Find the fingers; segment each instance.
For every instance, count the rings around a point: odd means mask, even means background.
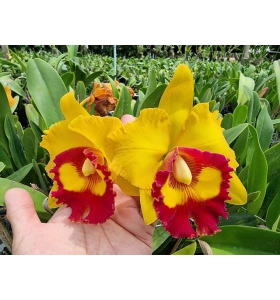
[[[19,230],[24,230],[31,226],[34,226],[34,223],[41,223],[38,217],[34,207],[34,203],[31,197],[27,191],[23,189],[17,188],[12,188],[6,192],[5,196],[5,200],[7,211],[7,217],[12,227],[14,234]]]
[[[126,114],[122,116],[121,119],[122,123],[125,124],[129,122],[133,122],[131,121],[135,120],[135,117],[131,115],[127,114]]]

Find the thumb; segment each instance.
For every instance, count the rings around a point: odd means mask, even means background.
[[[32,224],[34,227],[34,223],[40,223],[40,221],[35,210],[34,203],[31,197],[27,191],[23,189],[19,188],[12,188],[6,192],[5,196],[5,200],[7,211],[7,217],[12,227],[14,234],[20,230],[24,230],[28,228]]]

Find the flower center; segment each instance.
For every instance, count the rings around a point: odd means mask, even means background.
[[[88,176],[94,174],[96,170],[92,163],[91,162],[87,157],[82,167],[82,171],[84,175],[84,176]]]
[[[188,165],[185,161],[181,156],[177,155],[174,163],[173,174],[175,178],[178,182],[183,183],[188,185],[191,183],[192,179],[192,174],[190,169]]]

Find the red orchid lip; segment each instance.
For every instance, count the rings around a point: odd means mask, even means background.
[[[52,192],[52,197],[57,199],[56,204],[67,204],[72,210],[69,220],[80,223],[96,224],[105,222],[114,212],[114,205],[115,193],[113,190],[113,182],[110,178],[111,174],[106,165],[104,165],[104,158],[99,156],[99,154],[96,150],[83,147],[79,147],[75,148],[72,148],[60,153],[55,157],[54,162],[56,165],[50,172],[54,173],[54,181],[56,181],[58,186],[57,190]],[[92,174],[85,176],[83,173],[83,165],[86,159],[89,159],[96,171]]]
[[[225,201],[230,199],[228,194],[230,175],[233,170],[228,164],[228,159],[222,155],[192,148],[182,147],[175,147],[166,157],[161,170],[157,172],[152,188],[151,194],[154,200],[154,206],[164,228],[174,237],[180,237],[195,238],[199,235],[211,235],[221,230],[217,226],[220,216],[227,218],[226,206]],[[182,157],[184,161],[188,166],[192,174],[192,179],[190,184],[178,182],[174,175],[174,165],[177,156]],[[193,219],[196,229],[191,224],[190,219]],[[208,175],[213,175],[213,178],[208,178]],[[202,191],[205,186],[206,191]],[[214,187],[211,189],[206,189],[210,187]]]

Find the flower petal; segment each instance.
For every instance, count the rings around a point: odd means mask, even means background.
[[[50,156],[50,161],[46,167],[47,172],[54,167],[53,159],[60,153],[72,148],[77,147],[93,147],[93,145],[88,139],[81,135],[68,129],[69,122],[65,120],[57,123],[51,126],[50,126],[49,130],[45,131],[46,135],[43,136],[40,146],[44,148],[49,152]],[[49,176],[52,177],[52,175]]]
[[[229,199],[228,191],[232,168],[228,166],[228,159],[219,154],[209,152],[191,148],[178,147],[168,154],[164,162],[162,171],[157,172],[155,181],[152,188],[152,196],[154,199],[154,205],[158,215],[158,218],[162,221],[163,227],[175,237],[180,237],[194,238],[198,235],[211,235],[220,230],[217,226],[220,216],[227,218],[226,206],[225,201]],[[178,182],[173,174],[174,168],[174,164],[178,155],[182,158],[189,167],[192,174],[192,180],[190,184]],[[197,228],[195,232],[189,219],[193,219]]]
[[[238,205],[242,205],[246,203],[247,201],[247,192],[245,188],[238,177],[233,171],[231,174],[232,178],[230,180],[230,184],[229,195],[231,198],[232,199],[228,202],[231,204]]]
[[[11,107],[15,104],[15,100],[12,96],[12,94],[10,88],[7,86],[3,86],[6,93],[7,99],[8,97],[9,106]]]
[[[158,107],[165,110],[168,114],[170,118],[171,126],[172,137],[172,141],[177,138],[181,131],[184,125],[185,121],[189,114],[193,105],[194,93],[194,81],[192,73],[188,66],[184,64],[180,64],[176,69],[173,77],[164,92],[162,96]]]
[[[54,179],[57,183],[57,191],[53,190],[51,196],[57,199],[56,204],[67,204],[72,210],[69,220],[76,222],[95,224],[104,223],[114,212],[114,203],[115,193],[113,190],[113,183],[110,177],[111,173],[103,163],[103,158],[97,155],[94,149],[89,149],[82,147],[67,150],[57,155],[54,160],[56,166],[50,171],[54,173]],[[82,170],[84,163],[88,158],[90,160],[96,171],[92,174],[88,175],[84,175]]]
[[[143,216],[144,221],[146,225],[150,225],[152,223],[157,219],[157,215],[155,209],[153,205],[153,199],[151,196],[151,190],[146,190],[140,189],[140,200],[141,208]]]
[[[141,110],[139,117],[135,121],[127,123],[123,126],[110,134],[108,138],[110,142],[110,148],[112,149],[114,158],[109,167],[117,176],[121,176],[130,182],[135,186],[144,189],[150,189],[156,173],[159,167],[161,166],[164,155],[168,152],[168,148],[170,140],[170,125],[167,113],[163,110],[155,108]]]
[[[77,117],[81,115],[87,117],[85,116],[90,116],[90,115],[83,106],[79,104],[77,100],[75,99],[74,94],[73,92],[69,92],[62,97],[60,101],[60,107],[66,119],[66,120],[70,121]]]
[[[106,117],[95,116],[91,116],[87,117],[79,116],[72,121],[69,125],[69,129],[85,137],[89,140],[94,144],[96,148],[100,150],[106,158],[108,160],[112,159],[113,153],[112,155],[113,150],[108,142],[107,137],[109,133],[123,126],[121,121],[118,118],[106,116]]]
[[[201,103],[203,104],[198,104],[193,108],[186,121],[185,126],[185,130],[181,134],[177,141],[176,140],[176,145],[183,146],[200,149],[202,151],[208,151],[214,153],[218,153],[230,159],[229,165],[235,169],[239,165],[235,159],[235,155],[234,151],[230,148],[223,134],[224,129],[220,126],[221,122],[221,119],[217,120],[218,111],[211,113],[209,110],[209,103]]]

